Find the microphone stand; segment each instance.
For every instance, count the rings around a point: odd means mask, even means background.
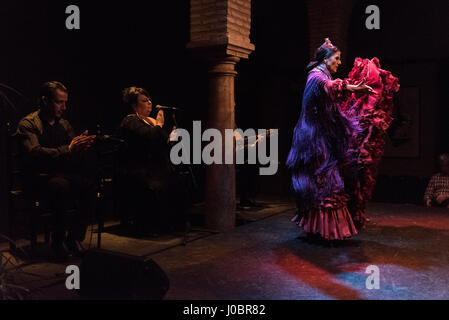
[[[198,189],[198,186],[193,172],[191,164],[187,165],[189,172],[191,176],[193,185],[196,190]],[[178,128],[178,124],[176,119],[176,115],[174,111],[172,114],[172,118],[175,126]],[[182,139],[181,138],[181,142],[180,142],[184,149],[184,143]]]
[[[193,165],[189,164],[187,166],[192,182],[195,191],[199,190],[198,189],[198,187],[193,171],[192,166]],[[190,228],[190,224],[187,220],[185,228],[184,233],[183,245],[186,246],[187,244],[187,236]],[[176,112],[173,112],[172,114],[172,118],[175,126],[178,128],[178,123],[176,119]],[[180,143],[184,149],[184,143],[182,138]],[[189,227],[187,227],[187,222],[189,225]]]

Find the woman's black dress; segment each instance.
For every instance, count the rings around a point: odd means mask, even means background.
[[[126,142],[126,147],[120,158],[120,162],[122,181],[122,194],[129,204],[125,210],[130,210],[135,212],[128,212],[128,216],[134,216],[139,226],[146,231],[165,231],[173,229],[182,229],[185,225],[186,212],[189,206],[187,191],[184,184],[174,170],[169,158],[168,134],[162,127],[150,125],[134,114],[124,118],[121,124],[119,134]]]

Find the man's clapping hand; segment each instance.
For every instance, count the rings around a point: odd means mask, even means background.
[[[84,133],[79,136],[75,137],[71,142],[69,146],[69,151],[72,152],[77,152],[86,150],[90,148],[93,144],[95,140],[96,136],[94,135],[89,136],[87,129]]]

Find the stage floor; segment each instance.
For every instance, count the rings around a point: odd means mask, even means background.
[[[327,247],[305,241],[303,233],[290,220],[294,214],[294,208],[291,204],[273,203],[272,208],[283,208],[280,213],[267,215],[261,220],[244,224],[227,233],[203,235],[193,239],[185,247],[175,243],[159,252],[155,251],[147,255],[156,261],[169,276],[171,287],[165,299],[204,299],[211,300],[269,299],[280,300],[317,299],[449,299],[449,209],[430,209],[414,205],[374,203],[370,204],[367,212],[371,220],[366,229],[342,246]],[[77,299],[77,295],[64,289],[64,283],[60,281],[41,290],[32,297],[39,299]],[[115,247],[137,253],[148,251],[146,239],[130,239],[126,242],[116,243],[113,237],[105,235],[105,246],[111,248]],[[27,266],[30,273],[63,276],[63,265],[47,264]],[[367,289],[366,282],[369,275],[364,272],[371,264],[379,268],[379,289]],[[34,286],[43,286],[44,282],[35,280]]]
[[[330,248],[304,242],[303,235],[290,220],[293,212],[284,213],[268,219],[240,227],[231,232],[195,242],[185,248],[178,248],[152,256],[169,275],[172,287],[166,299],[273,299],[277,300],[318,299],[449,299],[449,209],[429,209],[419,206],[372,203],[367,211],[371,221],[367,227],[344,246]],[[380,289],[366,289],[366,268],[371,265],[378,266],[380,273]]]

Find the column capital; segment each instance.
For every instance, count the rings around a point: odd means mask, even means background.
[[[210,42],[190,42],[187,46],[188,49],[200,56],[202,56],[207,59],[210,57],[230,56],[234,56],[240,58],[245,59],[249,58],[249,55],[253,52],[255,47],[253,45],[237,44],[227,43],[223,44]]]
[[[235,77],[237,75],[237,71],[235,69],[236,64],[240,61],[240,58],[235,56],[222,56],[220,59],[219,57],[209,58],[208,60],[210,64],[209,71],[208,71],[210,75],[221,75],[225,76],[226,75]]]

